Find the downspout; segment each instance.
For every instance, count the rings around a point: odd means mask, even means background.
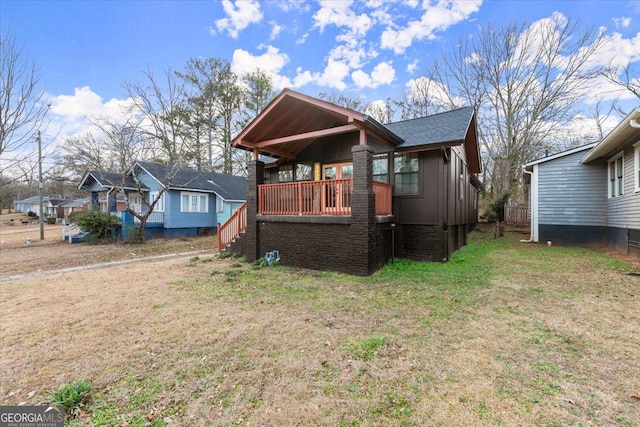
[[[443,222],[444,249],[445,250],[443,259],[443,263],[449,260],[449,243],[448,239],[449,233],[448,229],[449,211],[449,200],[451,181],[451,162],[449,162],[449,155],[446,147],[441,147],[441,152],[448,171],[446,179],[446,183],[445,218]]]
[[[534,225],[533,218],[530,218],[530,238],[527,240],[520,240],[521,243],[531,243],[534,241],[533,237],[534,233],[533,228]],[[523,172],[529,174],[531,178],[531,181],[533,178],[533,172],[527,171],[526,168],[523,168]],[[530,212],[531,217],[532,216],[532,212]],[[532,207],[529,209],[533,209],[533,205]]]

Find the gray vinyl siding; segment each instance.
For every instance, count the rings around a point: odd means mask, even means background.
[[[586,155],[583,151],[545,162],[538,165],[538,188],[539,224],[568,225],[597,226],[607,226],[607,167],[601,163],[595,164],[580,164],[581,159]]]
[[[634,173],[635,169],[634,158],[634,146],[629,146],[624,152],[624,167],[623,184],[624,192],[622,196],[607,199],[607,213],[608,221],[607,225],[611,227],[631,229],[640,229],[640,192],[635,192],[635,178]]]

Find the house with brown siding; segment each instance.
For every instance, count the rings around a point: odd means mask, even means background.
[[[421,118],[384,125],[363,114],[285,88],[233,141],[234,147],[250,151],[254,158],[249,163],[247,204],[219,230],[219,249],[243,254],[250,262],[278,250],[283,265],[342,272],[358,275],[369,275],[386,264],[393,256],[422,261],[443,261],[466,243],[467,234],[476,224],[479,181],[475,178],[481,168],[477,136],[475,111],[470,107]]]

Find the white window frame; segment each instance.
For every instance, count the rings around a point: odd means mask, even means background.
[[[209,199],[208,194],[203,193],[191,192],[186,192],[184,191],[180,193],[180,212],[187,213],[209,213]],[[188,197],[186,206],[185,207],[184,198]]]
[[[140,212],[142,208],[142,202],[141,197],[139,193],[129,193],[128,196],[129,201],[129,205],[132,210],[136,212]]]
[[[624,194],[624,152],[622,152],[608,160],[607,179],[608,198],[622,197]]]
[[[635,179],[634,177],[635,183],[635,192],[640,192],[640,141],[638,141],[638,142],[634,144],[634,171]]]
[[[164,212],[165,210],[165,194],[167,193],[163,193],[160,197],[153,210],[153,212]],[[158,196],[159,192],[160,191],[153,191],[149,193],[149,198],[148,202],[150,205],[157,196]]]
[[[224,210],[224,201],[221,197],[216,195],[216,212],[218,213],[222,213]]]

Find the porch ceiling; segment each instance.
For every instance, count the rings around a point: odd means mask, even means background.
[[[279,158],[292,159],[312,142],[317,139],[322,137],[360,131],[362,129],[375,134],[381,133],[368,122],[368,118],[362,114],[288,89],[284,89],[232,142],[233,146],[266,155]]]

